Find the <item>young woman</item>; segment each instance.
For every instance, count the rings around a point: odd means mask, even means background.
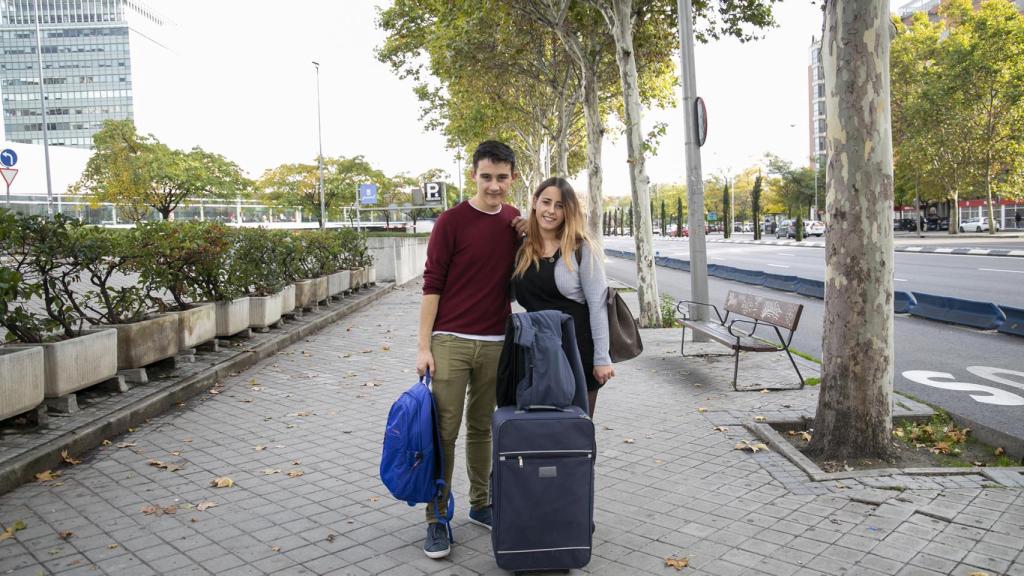
[[[527,311],[558,310],[572,316],[587,382],[590,416],[594,415],[598,390],[614,375],[608,350],[609,342],[606,297],[607,283],[603,266],[603,258],[588,235],[584,216],[575,191],[565,179],[554,177],[542,182],[533,196],[527,224],[527,235],[517,254],[512,279],[514,297]]]

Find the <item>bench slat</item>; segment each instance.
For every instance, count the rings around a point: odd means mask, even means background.
[[[683,320],[681,323],[692,330],[705,334],[714,340],[735,350],[755,352],[780,351],[780,348],[752,337],[740,336],[738,346],[736,336],[730,334],[727,328],[722,325],[715,322]]]
[[[801,315],[803,305],[759,296],[752,294],[729,291],[724,306],[727,311],[738,314],[792,331],[796,329]]]

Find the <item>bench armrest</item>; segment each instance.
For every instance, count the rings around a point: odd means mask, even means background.
[[[676,306],[676,311],[682,314],[682,319],[689,319],[687,315],[687,311],[683,310],[682,308],[684,304],[691,304],[711,308],[715,313],[720,323],[724,324],[724,320],[717,307],[711,304],[694,301],[684,300],[678,302]]]
[[[737,319],[732,321],[727,325],[727,329],[731,335],[738,337],[740,336],[753,337],[760,323],[758,320],[749,320]],[[751,325],[749,332],[744,332],[735,326],[739,324],[747,324]]]

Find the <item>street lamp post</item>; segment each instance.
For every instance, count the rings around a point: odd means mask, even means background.
[[[324,173],[323,162],[322,139],[321,110],[320,97],[319,66],[319,62],[312,62],[316,71],[317,101],[318,146],[319,193],[320,211],[320,228],[325,229],[327,217],[325,206],[324,185]]]
[[[678,0],[678,24],[680,36],[680,72],[686,133],[685,148],[689,236],[691,299],[697,302],[710,302],[707,270],[707,253],[703,219],[704,209],[704,195],[701,164],[700,145],[696,117],[696,85],[692,9],[691,0]],[[690,317],[696,320],[708,320],[708,312],[704,306],[690,306]],[[694,340],[703,341],[707,338],[695,333]]]
[[[35,8],[35,16],[37,47],[37,59],[39,74],[39,86],[43,141],[44,158],[47,187],[47,217],[52,218],[54,214],[52,184],[50,162],[48,146],[48,131],[46,109],[46,103],[44,85],[44,77],[41,44],[42,44],[41,27],[41,13],[39,0],[35,0],[34,4]]]

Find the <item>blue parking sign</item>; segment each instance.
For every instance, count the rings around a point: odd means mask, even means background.
[[[362,205],[376,204],[377,200],[377,194],[378,188],[376,184],[368,183],[370,184],[360,184],[358,190],[359,203]]]

